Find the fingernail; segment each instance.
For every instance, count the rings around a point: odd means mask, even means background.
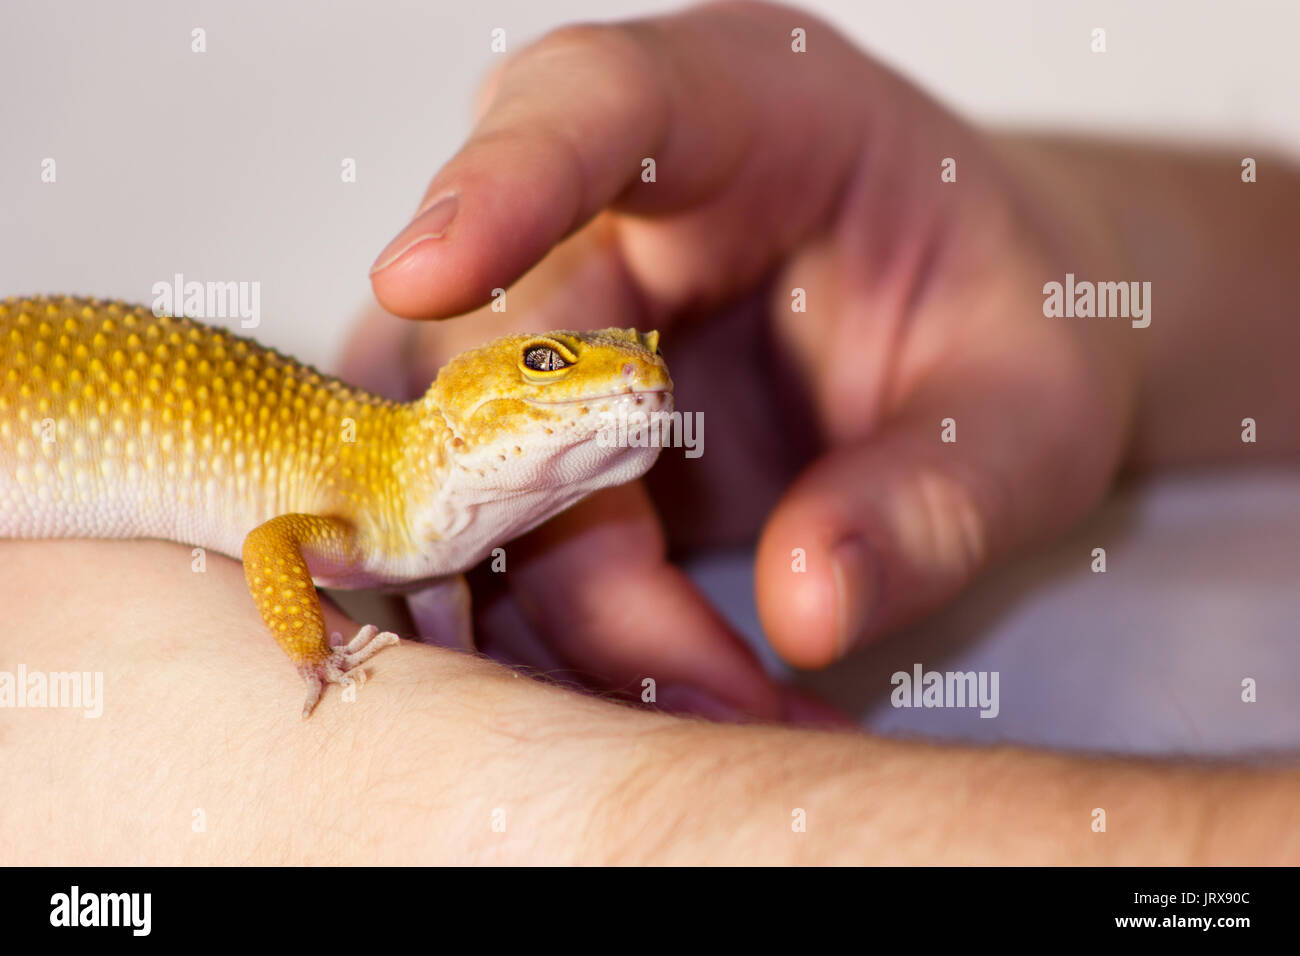
[[[855,535],[842,540],[832,549],[831,558],[837,596],[836,656],[840,658],[856,645],[866,625],[876,597],[878,567],[872,549],[862,537]]]
[[[425,242],[442,238],[458,211],[458,196],[453,193],[441,198],[417,214],[410,224],[397,235],[382,251],[369,271],[372,276],[390,266],[400,259],[411,249]]]
[[[746,718],[741,712],[708,693],[696,687],[678,684],[660,685],[656,693],[656,704],[661,709],[673,714],[696,716],[719,722],[740,722]]]

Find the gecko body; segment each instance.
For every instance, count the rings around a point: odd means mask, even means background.
[[[635,479],[653,464],[659,448],[619,447],[596,437],[619,413],[671,411],[672,383],[657,347],[658,335],[620,329],[511,335],[458,355],[445,366],[422,398],[402,404],[367,393],[226,330],[116,302],[70,297],[33,297],[0,301],[0,538],[162,538],[242,558],[249,589],[267,627],[309,684],[303,716],[311,714],[325,682],[350,683],[349,671],[397,637],[367,625],[347,645],[330,646],[316,587],[433,589],[456,607],[456,627],[468,630],[467,591],[459,575],[499,544],[530,529],[595,490]]]

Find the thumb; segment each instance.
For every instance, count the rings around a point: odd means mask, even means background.
[[[764,628],[777,652],[797,667],[824,667],[857,646],[949,601],[980,571],[1013,548],[1068,525],[1100,496],[1117,464],[1124,428],[1122,389],[1085,365],[1087,360],[1067,347],[1041,362],[1008,355],[944,372],[913,394],[897,416],[868,440],[832,451],[811,465],[789,490],[771,516],[760,540],[756,571],[757,604]]]

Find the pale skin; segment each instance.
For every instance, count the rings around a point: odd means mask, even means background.
[[[0,668],[102,669],[106,701],[98,720],[65,710],[7,712],[0,744],[4,786],[0,807],[0,858],[14,864],[567,862],[660,863],[908,862],[913,863],[1240,863],[1297,860],[1296,773],[1080,759],[1012,749],[984,750],[897,743],[856,733],[708,723],[618,706],[525,678],[482,658],[404,641],[368,662],[369,679],[349,705],[333,694],[306,723],[284,709],[301,685],[273,643],[263,638],[237,562],[212,555],[205,575],[193,574],[189,550],[166,542],[0,542],[0,601],[10,609]],[[327,625],[345,633],[356,626],[327,606]],[[1107,809],[1107,833],[1090,831],[1095,807]],[[807,832],[792,831],[795,810],[806,811]],[[504,811],[505,832],[492,830],[497,810]]]
[[[480,307],[494,286],[511,287],[511,311],[418,326],[422,347],[409,375],[419,389],[446,356],[504,330],[499,323],[660,327],[680,397],[751,436],[746,419],[793,394],[735,353],[753,323],[770,320],[784,365],[802,382],[824,442],[790,451],[736,444],[640,485],[607,491],[511,548],[510,593],[479,617],[480,644],[542,647],[557,660],[614,687],[646,672],[705,691],[732,708],[770,719],[792,709],[664,552],[759,536],[757,595],[769,640],[792,663],[818,666],[952,598],[990,563],[1048,537],[1088,511],[1119,471],[1241,455],[1240,418],[1270,423],[1252,458],[1300,452],[1300,392],[1291,385],[1300,332],[1293,320],[1300,176],[1262,153],[1260,183],[1241,184],[1239,158],[987,134],[964,124],[800,12],[752,5],[708,8],[631,27],[565,30],[512,61],[489,83],[477,132],[430,186],[429,200],[456,191],[460,210],[436,241],[406,233],[373,278],[380,302],[403,316],[437,318]],[[605,702],[516,676],[490,661],[405,642],[374,659],[355,702],[321,708],[306,726],[282,713],[296,680],[262,636],[237,563],[214,557],[198,582],[186,549],[162,543],[0,542],[0,605],[10,609],[0,665],[105,671],[106,706],[98,721],[52,710],[20,713],[22,732],[0,734],[0,762],[12,784],[0,800],[0,857],[20,862],[388,862],[392,861],[1293,863],[1300,860],[1300,772],[1285,766],[1254,770],[900,743],[853,733],[693,722]],[[1067,273],[1152,281],[1156,308],[1151,328],[1043,318],[1041,285]],[[404,326],[390,319],[370,326],[348,370],[355,379],[390,377]],[[729,494],[657,516],[653,501],[687,478]],[[810,51],[796,80],[787,74],[791,24],[810,28]],[[938,420],[953,415],[963,431],[954,456],[937,457]],[[729,328],[725,363],[696,337]],[[939,160],[958,156],[959,183],[939,187]],[[658,183],[640,185],[640,157],[658,157]],[[808,313],[789,312],[791,287],[807,290]],[[808,551],[808,573],[790,575],[792,548]],[[327,606],[327,626],[348,634],[357,627]],[[749,304],[723,318],[710,308],[740,296]],[[1092,832],[1093,808],[1107,810],[1107,833]],[[792,833],[792,813],[802,809],[808,831]],[[704,313],[682,322],[684,302]]]

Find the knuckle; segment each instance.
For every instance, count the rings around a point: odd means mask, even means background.
[[[585,23],[574,23],[558,27],[545,34],[530,50],[555,56],[602,56],[625,51],[626,46],[633,38],[633,32],[623,24]]]
[[[506,65],[506,71],[526,80],[535,70],[560,71],[579,83],[599,82],[599,87],[620,87],[635,82],[652,73],[649,51],[642,32],[631,25],[582,23],[562,26],[548,33]]]
[[[912,511],[919,519],[915,529],[920,551],[926,554],[936,567],[960,582],[966,581],[985,565],[990,556],[990,542],[988,512],[990,504],[972,491],[971,483],[934,469],[918,476],[913,488],[916,497]]]

